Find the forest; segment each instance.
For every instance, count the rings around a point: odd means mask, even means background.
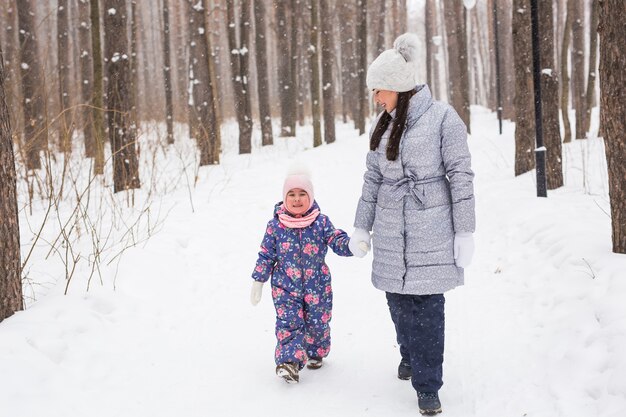
[[[356,1],[254,0],[149,1],[133,0],[2,0],[0,43],[3,60],[3,168],[13,166],[7,147],[14,146],[15,171],[2,181],[5,187],[16,181],[21,211],[33,214],[34,206],[74,205],[76,217],[90,188],[127,192],[127,204],[133,205],[133,189],[168,189],[158,181],[159,153],[166,154],[177,139],[174,126],[193,139],[197,149],[178,156],[184,169],[196,174],[201,166],[220,164],[224,122],[235,119],[238,127],[238,154],[252,153],[253,144],[272,145],[275,137],[293,137],[305,124],[313,126],[313,147],[336,141],[335,121],[352,124],[361,134],[366,133],[366,121],[377,113],[364,82],[368,62],[390,46],[396,35],[412,30],[422,41],[418,72],[436,99],[450,102],[463,119],[470,133],[477,128],[470,121],[471,106],[481,106],[498,113],[498,118],[515,122],[515,176],[535,170],[536,128],[531,10],[530,0],[442,1],[360,0]],[[622,74],[619,24],[623,21],[620,2],[548,0],[536,2],[541,72],[541,127],[546,188],[552,190],[563,186],[562,144],[584,139],[593,133],[605,138],[611,193],[614,251],[626,252],[624,173]],[[15,209],[10,189],[3,203],[3,223]],[[72,238],[65,224],[52,247]],[[156,140],[141,144],[151,131],[158,131]],[[15,236],[17,223],[11,219],[12,231],[6,234]],[[593,117],[600,121],[591,133]]]

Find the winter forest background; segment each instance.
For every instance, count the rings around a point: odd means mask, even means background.
[[[0,0],[0,376],[0,416],[64,415],[274,415],[281,400],[301,404],[320,399],[301,415],[417,415],[408,385],[388,378],[397,354],[383,296],[368,285],[369,261],[331,260],[336,294],[333,362],[296,391],[278,385],[272,374],[272,306],[267,294],[259,310],[246,305],[250,273],[262,234],[288,165],[300,160],[311,166],[321,206],[338,227],[350,231],[363,174],[369,124],[377,111],[365,84],[366,66],[402,32],[414,32],[420,39],[417,73],[436,98],[451,103],[467,124],[476,178],[478,224],[476,260],[467,272],[467,285],[449,295],[444,410],[448,416],[626,416],[626,272],[626,57],[626,3],[621,0],[537,0],[543,148],[536,149],[531,0]],[[536,154],[545,154],[547,199],[537,198]]]

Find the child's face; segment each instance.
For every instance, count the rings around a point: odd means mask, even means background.
[[[308,194],[304,190],[297,188],[290,190],[287,194],[285,203],[288,211],[295,215],[300,215],[306,212],[310,205],[310,200]]]

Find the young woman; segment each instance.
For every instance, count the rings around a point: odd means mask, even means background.
[[[417,44],[415,35],[405,34],[394,41],[394,48],[381,53],[368,68],[367,85],[383,110],[373,123],[370,133],[370,150],[367,156],[363,187],[356,214],[353,244],[370,241],[370,231],[373,231],[373,255],[372,282],[376,288],[385,291],[402,358],[398,370],[398,378],[411,380],[417,394],[420,413],[430,415],[442,412],[438,392],[443,383],[442,372],[444,345],[444,292],[463,284],[464,269],[470,262],[474,248],[472,233],[475,228],[473,180],[465,125],[451,106],[433,100],[428,86],[416,84],[414,63]]]

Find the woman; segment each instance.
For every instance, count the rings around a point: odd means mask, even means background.
[[[376,288],[385,291],[401,354],[397,377],[410,380],[417,393],[420,412],[430,416],[442,411],[438,393],[442,385],[442,371],[444,344],[444,292],[463,284],[463,268],[469,264],[474,250],[473,237],[475,226],[473,180],[465,125],[452,107],[444,103],[434,101],[427,85],[416,85],[414,63],[417,41],[415,35],[405,34],[394,41],[394,48],[381,53],[368,67],[367,82],[376,102],[385,110],[375,119],[370,132],[370,150],[367,156],[363,187],[355,218],[355,231],[352,236],[355,244],[370,243],[370,230],[373,230],[373,255],[372,282]]]

